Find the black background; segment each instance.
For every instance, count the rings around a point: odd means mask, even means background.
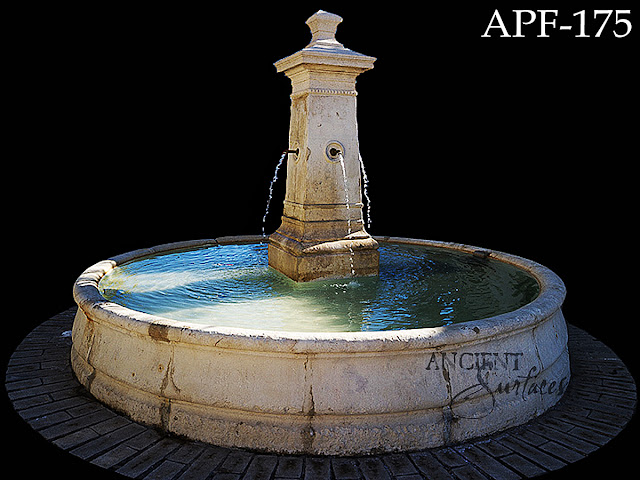
[[[568,321],[588,331],[613,348],[638,378],[635,363],[637,254],[632,229],[637,224],[636,172],[632,170],[639,151],[630,147],[637,134],[637,62],[636,31],[623,39],[613,38],[613,16],[600,39],[593,37],[600,24],[590,21],[591,7],[544,6],[559,9],[558,25],[574,24],[571,33],[549,29],[550,38],[537,38],[540,22],[523,28],[524,38],[481,38],[496,7],[511,34],[515,33],[512,7],[497,4],[486,7],[433,6],[426,2],[333,2],[280,5],[237,2],[216,7],[103,5],[34,7],[14,17],[15,35],[10,45],[9,98],[12,104],[4,164],[5,281],[4,296],[6,333],[3,339],[3,363],[28,331],[51,316],[73,305],[70,287],[87,266],[115,254],[172,241],[240,234],[260,234],[270,179],[288,139],[290,81],[271,64],[305,46],[311,37],[305,20],[321,7],[344,17],[336,38],[350,49],[378,58],[374,69],[357,78],[360,151],[367,169],[372,209],[371,233],[461,242],[520,255],[548,266],[563,279],[569,291],[563,310]],[[34,449],[35,458],[21,467],[31,474],[99,474],[99,470],[57,450],[34,433],[7,407],[12,453]],[[614,441],[561,474],[584,473],[586,479],[634,465],[629,454],[635,422]],[[284,168],[275,190],[266,232],[277,229],[284,192]],[[578,19],[571,14],[586,8],[590,38],[575,38]]]

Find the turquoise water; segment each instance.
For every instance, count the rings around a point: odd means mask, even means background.
[[[484,318],[512,311],[532,301],[539,293],[538,283],[532,276],[517,267],[489,258],[484,259],[465,253],[440,248],[391,244],[380,244],[380,276],[297,283],[269,267],[266,244],[217,246],[148,257],[119,266],[107,274],[99,283],[100,291],[106,299],[132,309],[171,319],[186,321],[208,326],[227,326],[277,331],[340,332],[389,330],[434,327]]]

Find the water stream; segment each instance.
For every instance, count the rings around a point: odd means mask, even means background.
[[[272,199],[273,193],[273,189],[274,185],[278,178],[278,173],[281,166],[288,153],[286,151],[283,152],[275,169],[274,175],[271,181],[269,188],[269,194],[264,216],[262,222],[262,236],[265,237],[266,235],[265,233],[266,219],[269,212],[270,204]]]
[[[366,212],[366,216],[367,220],[366,224],[368,229],[370,229],[371,223],[371,202],[368,193],[368,185],[369,181],[366,173],[364,163],[360,154],[359,153],[359,158],[360,164],[361,174],[363,182],[363,190],[367,205]]]
[[[343,176],[345,195],[345,199],[347,215],[347,219],[348,231],[347,236],[350,236],[352,232],[351,224],[350,211],[350,205],[348,191],[348,184],[345,166],[344,159],[342,153],[338,153],[338,157],[340,162],[341,167]],[[352,247],[352,243],[349,244],[350,258],[350,266],[351,276],[355,276],[354,261],[354,252]]]

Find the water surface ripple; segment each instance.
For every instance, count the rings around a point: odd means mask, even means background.
[[[380,244],[380,276],[296,283],[268,266],[267,244],[215,246],[148,257],[118,266],[107,274],[99,283],[100,291],[106,299],[135,310],[171,319],[186,321],[208,326],[228,326],[277,331],[336,332],[389,330],[434,327],[484,318],[512,311],[532,301],[539,293],[538,283],[530,274],[515,266],[489,258],[481,258],[462,252],[434,247]]]

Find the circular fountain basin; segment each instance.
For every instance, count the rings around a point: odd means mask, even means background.
[[[396,245],[461,254],[521,271],[537,282],[536,294],[513,310],[487,317],[442,319],[439,324],[418,323],[416,329],[392,322],[364,322],[354,331],[291,331],[288,323],[281,332],[260,323],[261,303],[254,310],[258,329],[173,319],[128,308],[108,299],[117,300],[100,282],[121,265],[166,254],[218,246],[259,243],[264,237],[244,236],[174,243],[128,253],[97,263],[85,271],[74,284],[74,297],[79,307],[73,327],[72,367],[81,383],[99,400],[141,422],[159,426],[169,432],[218,445],[284,453],[350,455],[422,449],[456,443],[524,423],[554,405],[562,395],[570,378],[565,322],[560,309],[566,293],[562,281],[547,268],[520,257],[459,244],[392,237],[375,237],[382,247]],[[373,324],[381,326],[379,330],[365,331]]]

